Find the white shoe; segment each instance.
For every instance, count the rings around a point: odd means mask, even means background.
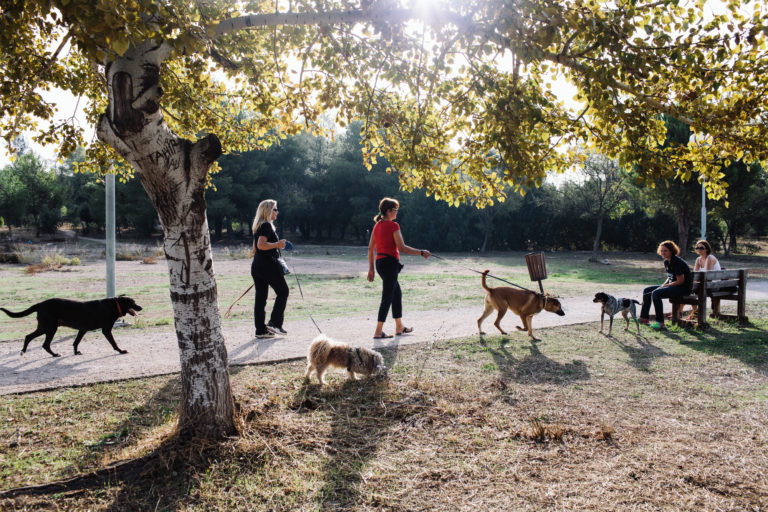
[[[273,325],[270,323],[266,325],[267,330],[276,335],[285,335],[288,333],[282,327],[278,327]]]

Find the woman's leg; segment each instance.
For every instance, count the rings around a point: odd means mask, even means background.
[[[254,320],[255,328],[257,333],[263,333],[267,332],[265,321],[265,309],[268,296],[268,283],[255,273],[252,273],[252,277],[254,281],[255,294],[254,311]]]
[[[669,286],[667,287],[660,287],[652,292],[652,299],[656,316],[656,321],[664,325],[663,306],[663,299],[666,299],[685,295],[686,293],[684,288],[680,286]]]
[[[289,289],[283,274],[271,276],[269,283],[277,295],[275,301],[270,317],[270,324],[276,327],[282,328],[284,320],[284,314],[289,294]]]
[[[377,317],[377,327],[374,336],[380,336],[382,331],[383,326],[391,306],[395,297],[395,290],[399,288],[397,281],[397,261],[393,258],[384,258],[376,261],[376,270],[382,280],[382,291],[380,305]]]
[[[652,292],[660,286],[652,286],[644,289],[643,293],[643,297],[640,315],[640,319],[647,321],[649,317],[650,309],[652,302]]]

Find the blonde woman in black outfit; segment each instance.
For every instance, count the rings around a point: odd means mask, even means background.
[[[271,338],[278,334],[288,334],[283,328],[284,311],[287,303],[289,291],[281,265],[277,261],[279,249],[284,249],[286,245],[286,240],[278,238],[273,224],[278,215],[277,201],[268,198],[259,204],[252,227],[253,235],[253,259],[251,269],[256,294],[254,308],[254,318],[256,333],[256,338]],[[269,323],[265,324],[265,311],[269,286],[276,292],[276,298],[271,314]]]

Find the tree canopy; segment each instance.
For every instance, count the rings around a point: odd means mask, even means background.
[[[722,161],[768,162],[766,16],[764,3],[732,0],[722,4],[722,13],[709,14],[702,0],[683,4],[675,0],[648,1],[542,0],[351,0],[271,2],[260,1],[130,0],[119,2],[83,0],[7,0],[0,14],[0,132],[9,143],[22,130],[38,130],[37,142],[58,144],[63,157],[87,143],[90,166],[102,170],[121,158],[105,143],[83,141],[83,129],[74,118],[55,118],[54,107],[39,92],[54,87],[68,90],[87,103],[89,122],[95,123],[108,104],[103,63],[148,40],[167,42],[172,53],[163,63],[160,78],[164,119],[175,133],[191,139],[202,133],[216,133],[226,154],[267,146],[279,138],[307,129],[319,130],[318,117],[329,110],[341,126],[360,118],[366,163],[371,165],[383,154],[407,191],[418,187],[453,204],[462,201],[484,204],[505,196],[505,186],[522,190],[541,184],[547,172],[569,169],[579,157],[577,142],[639,170],[642,181],[703,174],[711,196],[720,197],[724,191]],[[665,147],[665,126],[658,113],[668,113],[690,124],[700,143]],[[574,111],[550,90],[556,76],[573,83],[582,106]],[[117,165],[124,174],[132,173],[128,165]]]

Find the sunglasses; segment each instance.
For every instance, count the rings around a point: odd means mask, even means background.
[[[706,250],[706,247],[702,246],[696,246],[695,249],[698,250]]]

